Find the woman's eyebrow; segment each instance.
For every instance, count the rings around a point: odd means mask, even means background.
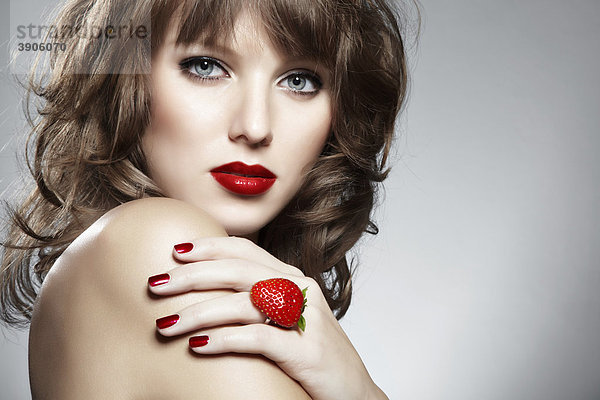
[[[196,47],[200,49],[212,50],[218,52],[227,56],[228,57],[234,57],[239,58],[240,54],[236,51],[228,46],[224,44],[214,43],[210,43],[203,41],[198,41],[191,45],[192,49]],[[320,61],[311,57],[299,55],[294,55],[287,53],[277,53],[287,62],[308,62],[317,64]]]
[[[179,45],[183,48],[190,51],[201,51],[206,50],[215,51],[224,54],[228,56],[237,56],[237,52],[227,46],[216,43],[208,43],[201,40],[197,40],[190,43],[183,44]]]
[[[214,44],[209,44],[202,42],[197,43],[200,47],[208,49],[217,51],[224,54],[228,56],[238,56],[238,53],[231,48],[227,46],[216,43]]]

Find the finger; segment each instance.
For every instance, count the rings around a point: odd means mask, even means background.
[[[195,352],[201,354],[220,354],[229,352],[251,354],[261,354],[277,363],[284,363],[295,356],[294,351],[299,350],[298,344],[302,334],[298,329],[288,329],[259,323],[255,324],[221,328],[204,331],[200,335],[191,337],[189,341],[190,348]],[[203,339],[194,339],[199,337]]]
[[[249,261],[237,259],[226,259],[222,260],[211,260],[189,263],[172,269],[165,273],[148,277],[148,286],[151,292],[158,295],[168,295],[182,293],[194,290],[231,289],[237,291],[249,291],[256,282],[272,278],[287,278],[297,284],[300,288],[311,287],[318,288],[318,284],[311,278],[285,274],[269,267]]]
[[[224,260],[211,260],[191,263],[174,268],[165,273],[153,276],[148,279],[149,289],[154,293],[160,295],[168,295],[187,292],[194,290],[231,289],[238,291],[250,291],[251,287],[258,281],[274,277],[286,277],[287,275],[263,265],[239,259],[226,259]],[[298,276],[294,279],[303,279]]]
[[[157,319],[157,328],[160,333],[165,336],[174,336],[202,328],[213,327],[221,325],[236,323],[249,324],[261,323],[265,321],[265,315],[251,303],[249,292],[241,292],[223,296],[200,302],[186,308],[173,315]],[[174,324],[164,328],[161,327],[167,325],[176,319]]]
[[[297,268],[283,262],[272,255],[267,251],[246,238],[232,236],[230,237],[217,237],[199,238],[188,242],[175,245],[173,251],[173,256],[177,259],[184,262],[191,262],[205,260],[212,260],[226,258],[235,259],[233,258],[241,259],[263,264],[290,275],[303,276],[303,273]]]

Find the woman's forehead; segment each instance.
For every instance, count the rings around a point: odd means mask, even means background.
[[[241,38],[254,41],[260,46],[271,41],[269,35],[262,25],[263,23],[258,16],[254,15],[247,11],[242,11],[236,15],[234,20],[227,25],[223,24],[217,29],[209,29],[201,27],[192,30],[182,25],[185,21],[185,16],[174,16],[175,23],[169,25],[168,38],[178,45],[188,45],[195,44],[217,48],[226,53],[231,51],[232,48],[238,47],[238,40]]]
[[[273,47],[280,53],[292,57],[316,60],[329,64],[335,56],[336,35],[331,22],[322,16],[316,17],[316,10],[303,15],[293,15],[308,11],[304,8],[295,10],[291,5],[298,3],[285,0],[271,0],[251,1],[232,0],[228,1],[218,0],[190,0],[179,3],[170,10],[159,10],[155,15],[159,19],[153,22],[153,33],[155,28],[163,32],[155,32],[162,36],[159,41],[171,41],[178,45],[202,44],[209,46],[220,46],[224,47],[234,45],[237,38],[241,35],[255,35]],[[305,1],[305,5],[315,8],[320,2]],[[282,9],[286,4],[288,9]]]

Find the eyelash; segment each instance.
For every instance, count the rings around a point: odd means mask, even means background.
[[[209,57],[192,57],[180,62],[180,68],[189,78],[200,81],[214,81],[222,78],[207,78],[189,71],[191,66],[201,61],[207,61],[227,73],[224,67],[217,61]],[[295,72],[288,75],[282,79],[288,79],[293,76],[298,76],[310,80],[316,88],[316,90],[307,92],[291,89],[287,90],[295,95],[308,96],[315,95],[319,92],[323,85],[318,76],[307,72]]]

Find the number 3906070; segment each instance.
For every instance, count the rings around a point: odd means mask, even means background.
[[[18,51],[50,51],[55,50],[66,51],[66,43],[41,43],[33,42],[35,43],[26,42],[22,42],[18,44]]]

